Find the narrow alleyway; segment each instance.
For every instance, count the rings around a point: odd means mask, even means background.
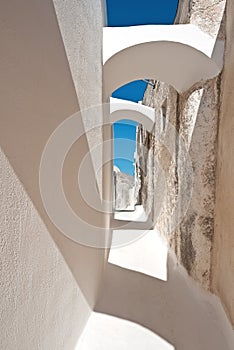
[[[168,280],[164,281],[144,274],[109,263],[106,270],[105,279],[102,295],[87,325],[76,350],[105,350],[109,349],[118,350],[142,349],[157,350],[233,350],[234,334],[222,307],[217,297],[203,291],[186,273],[176,262],[175,258],[170,252],[167,263]],[[141,253],[146,256],[149,252],[145,246]]]

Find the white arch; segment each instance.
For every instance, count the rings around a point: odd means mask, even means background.
[[[145,78],[149,78],[164,81],[173,86],[179,92],[184,91],[200,80],[208,79],[218,75],[222,69],[224,44],[222,41],[217,41],[193,25],[189,24],[185,25],[151,25],[128,27],[105,27],[103,31],[104,98],[108,98],[114,90],[130,81]]]
[[[119,120],[123,119],[127,119],[132,120],[144,125],[147,130],[151,132],[154,124],[155,122],[155,110],[152,108],[145,106],[141,104],[130,101],[114,98],[110,98],[110,107],[111,123],[113,123]]]

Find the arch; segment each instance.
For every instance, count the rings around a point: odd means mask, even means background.
[[[138,103],[133,102],[115,98],[110,98],[110,109],[111,123],[114,123],[118,121],[123,119],[127,119],[132,120],[144,125],[146,129],[150,132],[152,131],[153,126],[155,122],[155,110],[152,108],[143,105]]]
[[[222,59],[224,46],[223,41],[217,41],[193,25],[156,25],[129,27],[122,27],[114,28],[108,27],[104,28],[103,47],[103,60],[104,98],[107,99],[113,91],[130,81],[146,78],[150,78],[163,81],[171,85],[179,92],[185,91],[195,83],[202,80],[209,79],[218,75],[222,69],[223,63]]]

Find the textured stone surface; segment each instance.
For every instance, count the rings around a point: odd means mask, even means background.
[[[196,25],[202,30],[213,37],[217,37],[219,32],[223,17],[225,9],[226,4],[226,0],[191,0],[190,3],[190,17],[189,22]]]
[[[147,88],[143,103],[154,108],[158,117],[156,121],[154,133],[156,137],[151,137],[142,127],[138,128],[140,144],[138,151],[139,166],[143,169],[144,175],[140,174],[141,190],[140,198],[147,212],[151,214],[159,231],[165,236],[176,253],[178,260],[193,278],[201,283],[205,289],[210,289],[211,283],[212,249],[213,245],[214,231],[215,181],[218,123],[220,103],[220,77],[198,84],[179,96],[172,88],[161,82],[157,82],[155,89],[149,84]],[[176,22],[191,23],[196,25],[205,32],[214,37],[225,39],[225,22],[224,13],[226,1],[203,1],[197,0],[181,2]],[[177,203],[180,193],[180,188],[189,185],[189,174],[184,174],[182,169],[187,167],[182,144],[186,147],[191,161],[193,174],[193,192],[186,215],[182,215],[184,202],[188,200],[186,191],[182,192],[181,204]],[[184,217],[177,228],[173,227],[175,213]],[[170,133],[169,122],[174,131]],[[162,118],[163,114],[167,118],[164,122]],[[182,137],[182,143],[177,136]],[[167,145],[171,145],[169,152]],[[145,146],[148,151],[144,150]]]
[[[187,144],[193,168],[193,193],[187,213],[177,232],[177,253],[180,260],[187,269],[190,274],[196,279],[206,288],[210,289],[211,269],[211,254],[214,230],[215,181],[216,154],[218,117],[219,107],[219,78],[201,85],[203,86],[197,89],[188,97],[181,96],[181,114],[180,127],[181,133],[185,140],[187,137]]]
[[[226,5],[226,0],[180,0],[179,3],[177,14],[175,21],[176,24],[180,24],[191,23],[197,26],[202,30],[213,37],[217,37],[217,35],[219,39],[225,39],[225,25],[224,16]]]
[[[157,118],[154,129],[154,136],[145,131],[142,126],[138,127],[138,148],[137,153],[140,153],[139,162],[139,167],[141,170],[141,200],[145,207],[146,211],[156,222],[156,226],[162,234],[168,236],[170,229],[168,225],[168,218],[170,217],[174,207],[174,200],[176,188],[175,184],[176,182],[175,163],[165,144],[171,144],[174,152],[175,150],[175,132],[172,134],[169,126],[176,127],[176,111],[177,95],[176,91],[165,84],[157,82],[155,90],[151,85],[148,86],[145,94],[143,103],[155,108]],[[162,109],[162,104],[165,107]],[[165,190],[167,193],[165,196]]]
[[[166,118],[180,134],[187,148],[192,163],[193,173],[193,192],[186,215],[176,231],[172,228],[173,223],[171,219],[177,207],[178,184],[183,185],[183,181],[189,182],[189,179],[181,178],[182,174],[178,173],[177,162],[183,162],[183,156],[174,139],[174,151],[177,156],[177,161],[173,160],[172,154],[164,146],[163,141],[167,144],[166,138],[172,137],[171,133],[167,136],[167,123],[164,131],[165,135],[157,143],[157,130],[155,130],[156,139],[151,145],[145,161],[147,170],[142,183],[142,201],[147,211],[152,213],[157,229],[166,236],[177,255],[178,259],[187,270],[191,276],[198,280],[205,288],[210,289],[211,255],[214,227],[215,181],[217,126],[219,106],[219,79],[214,79],[178,97],[175,91],[159,83],[156,91],[147,91],[145,99],[147,104],[147,94],[153,94],[154,106],[162,104],[163,96],[167,98],[167,105]],[[162,170],[166,187],[166,195],[160,188],[159,174],[157,170],[160,166]],[[162,208],[156,208],[158,200],[162,201]],[[148,136],[142,142],[146,145]],[[181,163],[180,167],[186,166]],[[154,182],[150,181],[153,176]],[[159,125],[154,126],[159,129]],[[182,201],[187,199],[182,197]]]
[[[124,210],[134,210],[135,203],[134,192],[134,177],[120,171],[116,171],[115,167],[114,174],[114,192],[115,206],[115,210],[119,211]]]
[[[234,120],[233,116],[234,104],[234,48],[233,44],[234,22],[234,4],[232,0],[227,0],[227,34],[226,51],[224,71],[222,85],[222,94],[219,124],[218,150],[217,155],[217,170],[216,174],[217,178],[216,197],[215,220],[212,273],[212,288],[220,297],[234,327],[234,214],[234,187],[233,183],[234,179]]]

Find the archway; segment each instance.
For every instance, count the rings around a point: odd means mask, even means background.
[[[115,27],[117,28],[105,27],[103,30],[103,64],[104,100],[108,98],[114,90],[130,81],[141,79],[142,77],[151,78],[163,81],[171,85],[179,92],[185,91],[194,84],[199,81],[212,78],[216,76],[220,73],[223,64],[222,59],[224,47],[223,41],[217,41],[193,25],[170,25],[166,26],[152,25],[129,27]]]

